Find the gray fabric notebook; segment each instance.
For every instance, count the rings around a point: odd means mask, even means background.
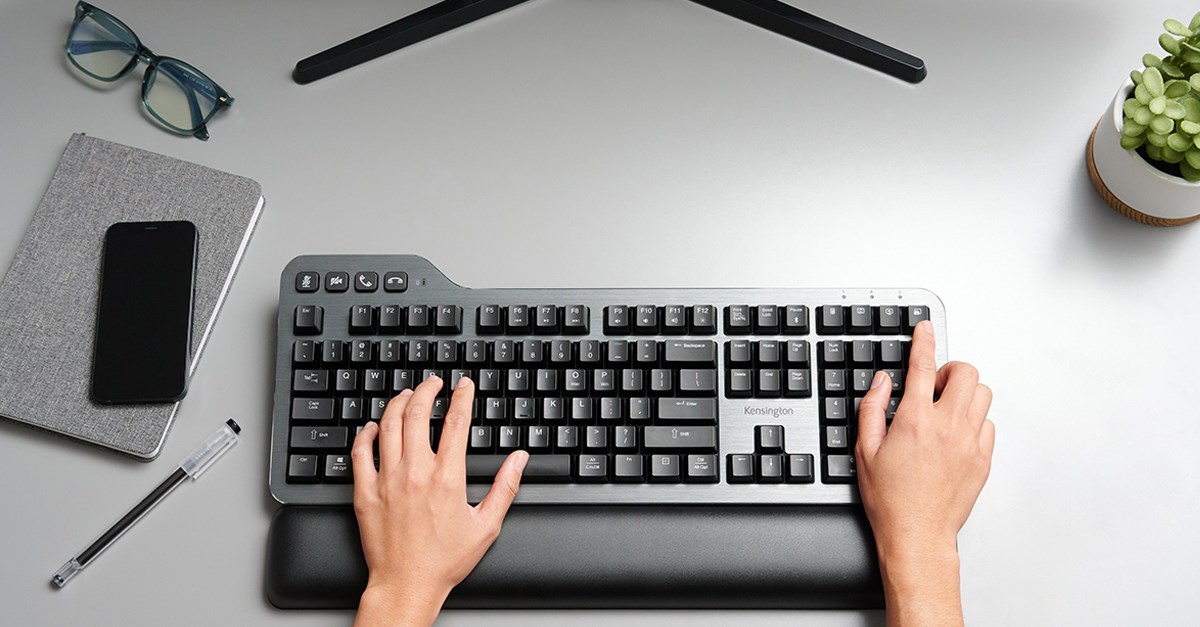
[[[149,461],[158,455],[179,403],[109,406],[92,403],[89,396],[96,307],[105,230],[114,222],[188,220],[195,224],[199,233],[193,329],[193,373],[262,210],[261,186],[254,181],[191,163],[76,133],[71,138],[0,287],[0,416],[39,427]]]

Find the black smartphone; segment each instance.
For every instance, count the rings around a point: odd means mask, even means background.
[[[91,396],[97,403],[110,404],[171,402],[181,400],[187,392],[191,357],[193,304],[198,234],[195,225],[186,221],[117,223],[108,228],[105,238],[100,283],[92,375]]]

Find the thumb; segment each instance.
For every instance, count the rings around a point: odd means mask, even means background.
[[[886,434],[886,409],[892,386],[890,378],[886,372],[878,371],[874,376],[871,387],[860,403],[858,415],[858,451],[860,459],[873,457],[880,446]]]
[[[505,460],[497,474],[491,488],[479,505],[480,512],[495,522],[498,528],[506,515],[519,489],[523,471],[529,459],[528,453],[521,451],[515,451]]]

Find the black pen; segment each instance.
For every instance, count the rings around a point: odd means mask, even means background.
[[[61,588],[176,488],[188,477],[196,479],[224,453],[237,442],[240,428],[234,420],[230,419],[184,459],[176,470],[147,496],[85,549],[61,567],[52,577],[52,583]]]

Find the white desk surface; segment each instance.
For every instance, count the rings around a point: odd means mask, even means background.
[[[160,131],[142,114],[136,75],[104,92],[68,73],[62,48],[73,5],[66,1],[0,3],[0,190],[0,272],[5,270],[71,132],[80,131],[252,177],[264,185],[266,212],[160,460],[147,465],[0,421],[0,622],[11,625],[348,625],[349,612],[281,612],[268,606],[263,591],[265,537],[273,504],[266,482],[278,272],[296,254],[327,252],[419,253],[463,285],[483,287],[722,286],[924,286],[936,291],[948,306],[950,355],[976,364],[995,391],[996,452],[992,476],[961,539],[965,612],[972,625],[1179,624],[1191,620],[1200,554],[1200,414],[1198,399],[1200,226],[1156,230],[1119,217],[1093,193],[1083,164],[1086,138],[1125,76],[1155,43],[1163,18],[1188,19],[1196,6],[1180,0],[1003,2],[920,0],[802,3],[811,11],[924,57],[931,73],[920,86],[902,83],[682,0],[540,0],[308,86],[289,80],[295,61],[429,4],[424,0],[335,2],[103,0],[102,6],[127,21],[153,50],[197,64],[237,97],[232,111],[212,123],[209,143]],[[47,584],[51,572],[158,482],[193,445],[230,415],[244,424],[243,442],[198,483],[184,487],[62,592]],[[879,625],[879,612],[671,612],[445,612],[443,625],[722,625]]]

